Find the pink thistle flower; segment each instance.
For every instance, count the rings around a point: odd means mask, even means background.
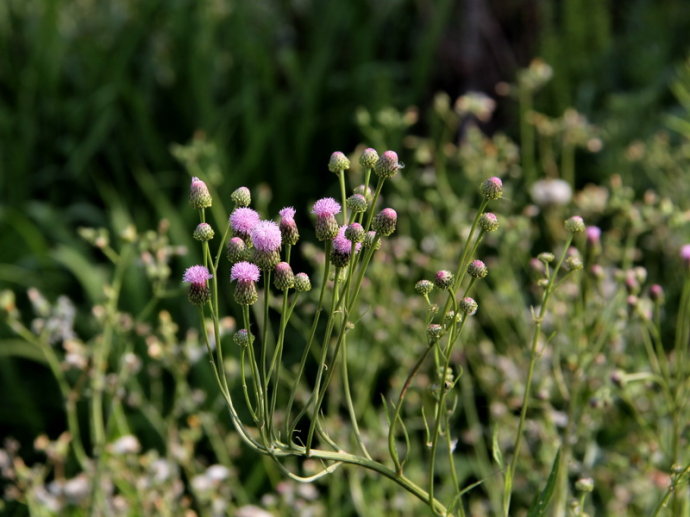
[[[690,265],[690,244],[686,244],[681,247],[680,254],[681,259],[688,265]]]
[[[281,222],[283,221],[287,222],[294,221],[294,216],[296,212],[296,210],[292,207],[285,207],[279,211],[280,219],[281,217]]]
[[[188,267],[183,276],[183,282],[190,284],[190,288],[188,294],[188,298],[190,302],[196,305],[202,305],[208,301],[210,297],[210,291],[207,282],[209,279],[213,277],[205,266],[199,265]]]
[[[312,211],[318,218],[333,216],[341,212],[341,208],[340,204],[331,197],[326,197],[328,198],[323,198],[316,201],[313,207]]]
[[[338,231],[337,236],[333,240],[333,247],[334,251],[341,254],[348,255],[351,253],[352,246],[352,242],[345,235],[348,226],[341,226]],[[361,248],[361,243],[356,243],[355,248],[355,252],[359,252]]]
[[[332,239],[337,235],[339,227],[335,218],[336,214],[341,212],[341,205],[331,197],[319,199],[314,205],[312,211],[316,216],[315,226],[316,236],[319,241],[326,241]]]
[[[255,283],[259,280],[260,272],[258,266],[249,262],[243,261],[233,265],[231,269],[231,281],[237,281],[234,295],[235,301],[241,305],[253,305],[258,299],[258,295],[256,290]]]
[[[207,208],[212,205],[212,199],[207,186],[204,181],[203,181],[197,177],[193,177],[191,181],[190,190],[190,202],[193,208],[200,209]]]
[[[258,251],[264,253],[272,253],[278,251],[281,245],[281,234],[279,226],[274,221],[259,221],[252,229],[250,235],[253,246]]]
[[[207,280],[211,279],[214,275],[211,275],[206,267],[201,265],[195,265],[187,268],[183,276],[183,282],[196,285],[206,285]]]
[[[601,233],[601,229],[596,226],[589,226],[585,229],[587,242],[591,244],[596,244],[600,242]]]
[[[230,214],[230,224],[234,232],[239,236],[244,238],[248,237],[252,230],[260,221],[260,216],[255,210],[245,207],[238,207]]]
[[[246,261],[242,261],[233,265],[231,269],[231,281],[236,281],[239,283],[253,283],[258,281],[260,277],[260,270],[256,265]]]

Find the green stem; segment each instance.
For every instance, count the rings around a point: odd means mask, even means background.
[[[394,464],[396,473],[402,476],[402,463],[399,459],[398,453],[395,444],[395,431],[405,397],[414,377],[415,377],[424,361],[438,341],[432,340],[426,348],[424,352],[419,358],[408,375],[401,389],[395,409],[394,414],[391,420],[388,436],[389,451]]]
[[[335,309],[337,301],[337,286],[340,272],[340,268],[336,266],[333,291],[326,332],[322,344],[322,351],[318,366],[317,375],[312,397],[315,401],[312,417],[310,424],[306,445],[307,456],[310,450],[314,432],[322,399],[320,395],[321,385],[324,370],[326,369],[326,361],[328,350],[328,344],[334,323]],[[329,370],[329,378],[332,373],[333,369]],[[335,352],[332,364],[333,366],[335,362]],[[340,339],[336,348],[337,352]]]
[[[535,324],[530,350],[530,359],[527,379],[523,395],[521,411],[513,449],[513,454],[505,477],[503,494],[504,498],[503,511],[505,517],[508,517],[509,513],[512,489],[512,483],[519,456],[523,431],[526,420],[526,417],[536,361],[537,357],[537,348],[542,325],[546,310],[547,304],[554,289],[558,273],[565,258],[573,238],[571,234],[567,240],[562,253],[555,267],[550,275],[549,280],[544,292],[539,313],[534,322]]]
[[[325,259],[322,283],[320,290],[319,298],[310,333],[309,339],[301,357],[298,373],[294,381],[288,402],[285,415],[286,421],[286,433],[288,441],[297,422],[297,418],[293,424],[290,417],[295,397],[306,363],[313,342],[323,306],[323,302],[330,269],[330,262],[329,258],[332,242],[327,240],[324,247]]]

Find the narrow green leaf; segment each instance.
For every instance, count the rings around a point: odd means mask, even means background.
[[[44,354],[39,347],[32,343],[19,339],[4,339],[0,341],[0,356],[14,357],[18,357],[31,360],[37,362],[42,363],[46,362]]]
[[[548,479],[544,488],[530,508],[529,510],[528,517],[541,517],[545,515],[546,510],[555,490],[558,473],[560,466],[560,449],[559,449],[554,460]]]
[[[504,469],[503,458],[498,441],[498,430],[499,429],[495,428],[492,434],[492,453],[493,459],[500,468]]]

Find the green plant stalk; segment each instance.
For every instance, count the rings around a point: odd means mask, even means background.
[[[265,432],[267,424],[265,418],[267,414],[266,405],[266,401],[260,374],[260,369],[256,359],[256,355],[254,351],[254,339],[251,337],[249,307],[248,305],[242,305],[243,325],[249,337],[248,352],[251,367],[256,400],[257,414],[259,417],[258,425],[263,439],[266,444],[268,443]]]
[[[388,440],[389,452],[395,466],[395,472],[399,475],[403,475],[403,466],[400,460],[395,443],[395,434],[397,423],[399,419],[404,399],[413,380],[427,357],[436,344],[437,340],[432,340],[428,345],[411,370],[401,389],[391,422],[388,434]]]
[[[454,342],[461,333],[468,318],[465,314],[457,330],[457,335],[454,336],[456,327],[455,322],[451,327],[451,331],[448,336],[448,344],[443,352],[444,364],[441,371],[440,388],[440,395],[436,407],[434,422],[434,428],[432,436],[428,475],[428,490],[430,499],[429,505],[434,496],[434,484],[436,457],[442,418],[442,413],[445,409],[446,397],[450,388],[445,386],[445,377],[449,367],[452,349]],[[457,314],[457,304],[453,292],[449,288],[449,294],[452,298],[453,309]]]
[[[365,457],[369,459],[372,459],[366,447],[362,438],[357,419],[357,416],[352,398],[349,380],[348,365],[347,340],[346,335],[343,339],[343,357],[341,363],[344,394],[347,408],[352,424],[354,437],[357,443]]]
[[[680,451],[681,435],[683,431],[683,422],[681,418],[681,410],[686,404],[685,396],[686,380],[688,349],[690,338],[690,296],[690,269],[686,274],[677,315],[675,349],[677,360],[672,426],[673,431],[672,440],[671,458],[672,464],[681,464],[683,460]],[[671,507],[674,515],[681,515],[682,500],[675,489],[672,495]]]
[[[252,448],[260,452],[265,450],[263,446],[257,442],[251,437],[242,423],[236,410],[230,394],[225,388],[220,376],[219,371],[215,362],[205,325],[202,324],[205,319],[203,308],[201,305],[200,310],[202,333],[209,357],[209,361],[211,365],[217,384],[225,401],[228,408],[233,425],[244,442]],[[248,322],[248,309],[244,305],[243,307],[245,310]],[[251,339],[249,345],[251,348]]]
[[[251,416],[256,423],[258,423],[258,416],[255,411],[254,407],[251,401],[249,394],[248,385],[246,381],[246,376],[245,357],[246,353],[244,349],[242,349],[240,356],[241,382],[246,404]]]
[[[288,402],[285,415],[286,421],[286,434],[288,442],[297,423],[297,419],[293,422],[290,417],[297,390],[302,377],[308,356],[315,337],[315,335],[323,305],[324,296],[330,270],[330,262],[329,258],[332,242],[327,240],[324,247],[325,258],[323,277],[317,306],[309,338],[302,355],[297,375],[294,381]]]
[[[374,195],[372,199],[370,208],[365,226],[364,225],[365,232],[369,232],[373,218],[375,212],[376,204],[380,195],[384,183],[386,178],[379,177],[378,180]]]
[[[265,397],[265,414],[264,416],[267,428],[270,428],[270,407],[268,402],[269,378],[267,369],[268,367],[267,363],[268,345],[267,340],[269,324],[269,304],[271,277],[272,270],[265,271],[263,279],[264,287],[263,318],[262,325],[261,352],[261,372],[262,376],[263,390]]]
[[[484,232],[482,229],[475,243],[471,245],[470,244],[478,226],[479,220],[484,211],[488,205],[489,200],[483,199],[476,213],[470,228],[470,232],[466,240],[458,265],[449,293],[454,292],[461,286],[467,272],[467,265],[470,258],[477,250],[480,242],[483,237]],[[441,313],[441,317],[446,315],[450,307],[451,297],[449,296],[446,301],[443,311]]]
[[[338,176],[341,195],[343,224],[347,224],[348,218],[347,216],[346,191],[344,171],[338,171]]]
[[[335,311],[337,300],[339,273],[341,268],[336,267],[335,274],[333,292],[329,313],[327,327],[322,344],[322,351],[318,366],[318,369],[312,396],[315,401],[312,417],[310,424],[306,445],[306,451],[308,457],[315,429],[322,398],[320,392],[324,369],[326,369],[326,362],[328,350],[328,344],[334,323]],[[336,353],[339,347],[340,339],[336,348]],[[330,369],[328,378],[332,373],[333,369]],[[334,355],[334,360],[332,364],[335,364],[335,352]],[[326,260],[330,260],[327,256]]]
[[[558,261],[549,278],[549,282],[544,292],[539,313],[534,322],[535,323],[530,350],[530,360],[528,370],[528,375],[523,395],[522,404],[519,422],[513,449],[513,454],[504,479],[503,502],[503,513],[505,517],[509,516],[513,477],[515,472],[520,450],[523,431],[525,423],[534,372],[537,356],[537,347],[541,332],[541,328],[547,305],[555,286],[557,275],[565,258],[573,238],[571,233],[567,240],[562,253]]]
[[[289,315],[288,308],[288,290],[286,289],[283,293],[280,324],[279,325],[279,333],[277,343],[268,372],[267,383],[270,379],[275,368],[275,377],[273,389],[273,393],[268,423],[269,427],[269,436],[272,436],[272,423],[275,410],[280,379],[280,370],[282,362],[282,357],[284,342],[285,332]]]

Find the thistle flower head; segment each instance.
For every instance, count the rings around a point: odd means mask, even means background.
[[[403,168],[403,165],[399,162],[397,153],[391,150],[388,150],[383,153],[376,162],[374,170],[377,176],[381,178],[390,178],[396,174],[399,169]]]
[[[371,187],[362,184],[354,188],[354,193],[363,196],[368,203],[372,198],[372,194],[373,194]]]
[[[565,221],[564,225],[566,230],[571,233],[580,233],[585,231],[585,224],[583,218],[579,216],[572,216]]]
[[[319,199],[314,205],[312,211],[316,215],[315,228],[316,238],[320,241],[325,241],[333,239],[337,235],[339,227],[335,217],[341,210],[340,204],[331,197]]]
[[[590,244],[598,244],[600,241],[601,233],[601,229],[596,226],[587,226],[585,231],[587,242]]]
[[[662,303],[664,299],[664,290],[662,286],[658,284],[653,284],[649,289],[649,295],[652,300],[658,303]]]
[[[183,275],[183,282],[191,284],[202,285],[206,285],[207,280],[211,279],[214,275],[211,275],[206,267],[201,265],[195,265],[186,269]]]
[[[234,263],[239,262],[245,259],[246,255],[246,245],[243,239],[239,237],[232,237],[227,244],[227,257],[230,262],[234,264]]]
[[[212,199],[207,186],[204,181],[203,181],[197,177],[193,177],[191,181],[190,191],[190,195],[189,197],[191,206],[196,209],[209,208],[212,204]]]
[[[450,271],[446,270],[439,270],[435,275],[434,279],[434,283],[438,288],[443,289],[448,289],[452,284],[454,276]]]
[[[381,241],[376,232],[372,230],[366,233],[363,243],[364,248],[369,248],[373,247],[375,251],[376,250],[380,249],[381,245]]]
[[[385,208],[379,212],[373,220],[372,227],[376,232],[383,236],[390,236],[395,230],[397,222],[397,214],[395,210],[391,208]]]
[[[196,305],[202,305],[208,301],[210,297],[210,290],[207,282],[212,276],[206,267],[201,265],[188,267],[183,276],[183,282],[190,284],[188,295],[188,298],[190,302]]]
[[[473,260],[469,265],[467,271],[470,276],[477,279],[485,278],[488,274],[488,269],[483,261],[479,260]]]
[[[253,283],[258,281],[260,277],[260,269],[254,264],[246,261],[242,261],[233,265],[231,269],[231,281],[236,281],[239,283]]]
[[[477,312],[478,308],[478,304],[473,298],[469,297],[464,297],[460,302],[459,306],[462,312],[469,316],[473,315]]]
[[[207,223],[203,222],[198,224],[193,234],[193,239],[204,242],[211,240],[214,236],[214,231],[212,227]]]
[[[247,347],[250,343],[251,338],[251,334],[245,329],[240,329],[233,335],[233,339],[234,343],[243,348]]]
[[[233,265],[231,269],[231,281],[238,281],[234,293],[234,299],[238,304],[247,306],[252,305],[258,300],[258,295],[255,284],[259,280],[260,272],[258,266],[249,262],[243,261]]]
[[[373,168],[376,164],[379,158],[379,156],[376,150],[372,148],[366,148],[362,153],[359,160],[360,165],[364,168],[369,168],[369,169]]]
[[[305,292],[310,291],[312,287],[311,282],[309,276],[305,273],[302,272],[295,275],[294,284],[295,290],[298,292]]]
[[[234,203],[236,208],[241,207],[248,207],[251,203],[251,192],[247,187],[241,186],[234,191],[231,195],[231,199]]]
[[[443,329],[442,325],[438,324],[430,324],[427,328],[426,334],[429,341],[432,342],[438,341],[443,334]]]
[[[314,214],[319,218],[333,216],[337,215],[341,211],[341,207],[339,203],[334,199],[330,197],[328,197],[317,200],[313,206],[312,213]]]
[[[250,233],[250,238],[255,249],[260,252],[267,253],[273,253],[279,250],[281,245],[282,239],[280,228],[274,221],[259,221],[252,229]]]
[[[348,226],[341,226],[338,231],[338,233],[333,240],[333,250],[338,253],[348,255],[351,253],[352,245],[352,241],[345,236]],[[355,243],[355,252],[358,252],[361,248],[361,243]]]
[[[255,225],[259,223],[260,219],[259,215],[255,210],[245,207],[241,207],[234,209],[230,216],[230,224],[233,231],[236,235],[246,239],[250,234]]]
[[[483,197],[488,200],[493,200],[502,198],[503,192],[503,187],[502,180],[499,178],[494,176],[487,179],[481,184],[480,188],[480,192]]]
[[[481,229],[485,232],[492,232],[496,231],[499,227],[499,222],[497,216],[491,212],[487,212],[482,214],[479,220],[479,224]]]
[[[350,163],[349,159],[345,155],[345,154],[339,151],[336,151],[331,154],[328,166],[330,172],[339,173],[350,168]]]
[[[424,296],[430,294],[434,288],[434,284],[428,280],[424,279],[418,281],[415,285],[415,291],[419,294]]]
[[[352,194],[346,201],[346,205],[352,212],[357,213],[361,213],[367,211],[368,205],[366,198],[361,194]]]
[[[365,237],[365,233],[364,229],[361,224],[355,222],[348,224],[344,232],[344,237],[352,242],[362,243]]]
[[[293,221],[294,223],[294,216],[296,212],[295,208],[290,206],[291,207],[286,207],[280,210],[279,214],[281,221],[287,221],[285,222]]]
[[[274,285],[278,290],[285,291],[293,287],[294,288],[295,276],[290,265],[286,262],[280,262],[275,266],[274,277]]]
[[[299,232],[296,223],[294,219],[295,211],[294,207],[285,207],[279,211],[280,218],[279,225],[283,243],[291,245],[295,245],[299,239]]]

